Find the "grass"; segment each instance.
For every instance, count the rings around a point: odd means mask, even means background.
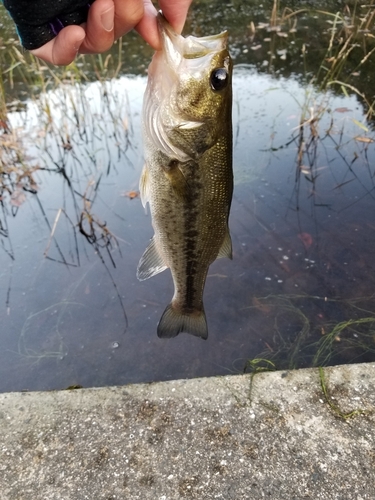
[[[348,92],[356,94],[365,105],[370,119],[374,116],[374,99],[371,85],[364,92],[357,80],[362,71],[370,71],[374,63],[375,41],[373,30],[375,23],[375,0],[371,0],[365,4],[357,2],[345,3],[341,6],[340,11],[332,12],[310,8],[304,8],[293,10],[288,7],[283,7],[283,2],[279,0],[274,0],[268,22],[261,22],[256,28],[252,22],[252,32],[265,30],[268,34],[265,39],[269,44],[268,56],[269,60],[268,71],[276,74],[280,71],[276,62],[286,58],[289,51],[295,61],[300,60],[304,68],[305,81],[313,85],[319,93],[329,89],[344,93]],[[311,19],[318,18],[326,23],[328,29],[320,34],[321,40],[313,40],[309,43],[299,41],[307,38],[301,33],[306,29],[305,24],[307,15]],[[321,62],[316,66],[317,56]],[[322,45],[322,40],[326,41],[326,46]]]
[[[344,13],[338,13],[334,14],[327,12],[320,13],[331,19],[332,25],[331,36],[327,50],[324,59],[316,76],[319,86],[321,90],[333,87],[338,87],[345,96],[350,92],[354,92],[367,107],[367,118],[372,119],[374,115],[374,106],[375,102],[372,97],[361,91],[351,82],[354,76],[359,75],[364,66],[370,61],[375,51],[375,47],[373,41],[375,37],[372,33],[375,23],[375,2],[372,0],[367,5],[363,15],[358,15],[358,11],[360,7],[359,3],[355,2],[352,9],[347,5],[345,6]],[[348,62],[354,51],[362,51],[362,56],[349,73],[346,70]],[[373,42],[369,45],[369,41]]]
[[[325,73],[321,84],[322,88],[326,87],[332,81],[337,80],[344,71],[349,58],[353,51],[357,49],[362,49],[363,54],[360,60],[354,68],[351,73],[357,73],[375,51],[375,47],[368,49],[366,41],[373,37],[371,31],[374,26],[375,22],[374,0],[365,6],[367,7],[363,15],[357,15],[357,10],[360,6],[356,1],[352,9],[346,4],[344,8],[344,12],[333,13],[322,11],[317,12],[327,17],[330,21],[332,26],[329,44],[320,70]],[[319,80],[320,74],[315,77]]]
[[[269,27],[271,31],[278,31],[284,26],[292,20],[292,27],[289,23],[288,29],[290,32],[290,29],[295,29],[297,20],[296,19],[299,15],[308,11],[305,8],[294,11],[288,7],[281,9],[281,4],[280,0],[274,0],[270,17]]]

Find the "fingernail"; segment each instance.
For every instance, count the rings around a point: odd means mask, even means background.
[[[114,27],[114,7],[112,7],[107,10],[101,15],[101,21],[103,28],[107,31],[112,31]]]

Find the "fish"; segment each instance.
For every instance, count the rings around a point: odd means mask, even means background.
[[[228,226],[228,222],[233,190],[232,145],[232,62],[227,46],[228,32],[205,37],[185,36],[176,33],[160,11],[157,18],[163,48],[155,52],[148,70],[148,79],[143,102],[143,135],[145,163],[140,180],[140,194],[143,206],[149,204],[154,235],[139,262],[137,276],[139,280],[145,280],[169,268],[173,277],[174,293],[158,324],[157,333],[160,338],[172,338],[183,332],[205,339],[209,336],[203,301],[204,287],[209,267],[217,258],[226,257],[232,259],[232,243]]]

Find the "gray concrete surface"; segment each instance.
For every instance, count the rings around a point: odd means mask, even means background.
[[[157,500],[192,499],[316,499],[364,500],[375,499],[375,395],[374,390],[375,364],[365,364],[324,369],[327,394],[323,393],[318,369],[257,374],[253,379],[248,375],[189,380],[109,388],[39,393],[0,394],[0,500],[82,500],[152,499]],[[345,419],[339,413],[354,411],[353,417]]]

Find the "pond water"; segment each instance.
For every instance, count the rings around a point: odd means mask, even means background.
[[[321,86],[324,77],[310,81],[321,69],[332,36],[333,16],[309,11],[287,18],[287,13],[312,6],[307,2],[287,2],[284,18],[270,24],[273,2],[226,3],[201,1],[194,4],[185,30],[201,36],[229,28],[234,62],[234,107],[233,111],[235,188],[230,220],[234,260],[220,259],[211,266],[205,288],[204,300],[209,330],[207,342],[183,333],[173,340],[160,340],[155,328],[174,291],[169,270],[145,282],[136,281],[136,266],[152,234],[150,215],[143,209],[138,194],[138,181],[143,164],[140,125],[142,97],[146,82],[145,69],[153,52],[132,35],[125,37],[122,47],[114,47],[109,63],[115,67],[121,50],[124,62],[116,78],[97,80],[94,66],[87,62],[87,82],[79,83],[66,73],[62,82],[43,91],[12,68],[11,24],[4,20],[3,81],[8,103],[8,118],[18,138],[30,175],[4,177],[9,190],[2,190],[0,220],[0,391],[57,389],[75,385],[87,387],[236,373],[256,368],[290,368],[375,360],[374,246],[375,242],[374,134],[368,106],[373,100],[373,78],[363,61],[363,51],[371,52],[370,40],[354,49],[337,79],[348,85]],[[342,2],[325,2],[325,10],[349,15]]]

